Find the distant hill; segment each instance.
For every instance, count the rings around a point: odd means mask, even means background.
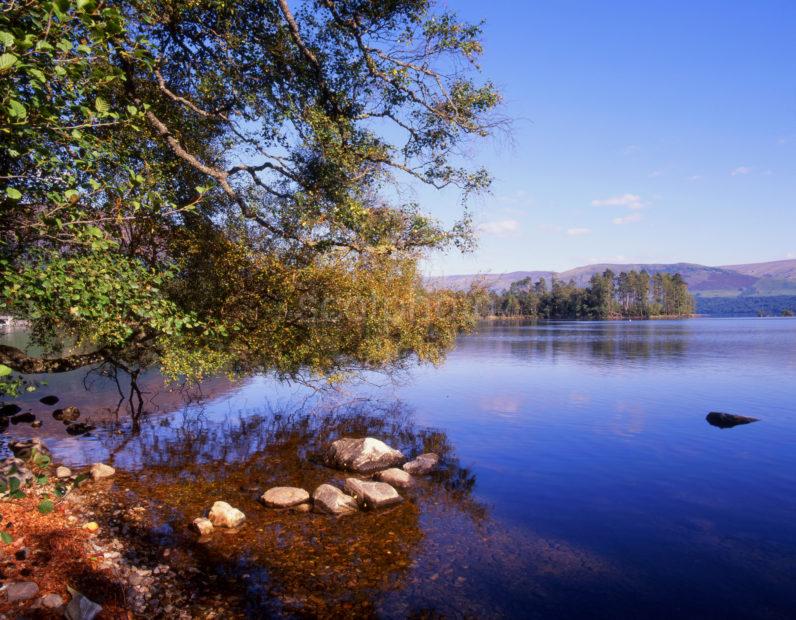
[[[680,273],[687,283],[692,294],[698,297],[762,297],[796,295],[796,259],[771,262],[713,267],[689,263],[659,264],[596,264],[579,267],[563,272],[537,271],[521,271],[502,274],[480,274],[443,276],[426,278],[428,285],[433,288],[450,288],[456,290],[467,290],[475,281],[495,291],[505,290],[514,282],[530,277],[534,281],[543,278],[549,283],[552,277],[565,281],[573,280],[579,286],[585,286],[593,274],[610,269],[615,272],[646,269],[651,275],[658,272]]]

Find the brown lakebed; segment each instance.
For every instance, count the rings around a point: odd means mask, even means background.
[[[562,542],[524,537],[519,545],[516,536],[491,520],[488,508],[470,497],[476,480],[438,430],[417,428],[401,407],[377,408],[371,404],[336,411],[252,416],[215,429],[198,419],[168,433],[155,422],[137,438],[112,434],[102,437],[112,453],[134,441],[146,446],[143,456],[149,464],[138,469],[118,468],[115,477],[86,487],[82,502],[101,525],[101,535],[120,539],[134,557],[148,557],[150,565],[166,564],[180,576],[174,587],[191,592],[190,614],[197,618],[223,601],[224,617],[428,617],[453,616],[496,617],[526,611],[493,600],[494,583],[512,573],[516,586],[544,598],[547,580],[561,576],[591,578],[611,570],[604,563]],[[440,468],[431,475],[417,478],[413,488],[400,490],[404,501],[396,506],[339,517],[264,507],[258,499],[264,490],[283,484],[313,490],[323,482],[341,486],[350,474],[325,467],[320,456],[322,447],[339,436],[379,436],[408,455],[434,450],[443,456]],[[246,522],[234,531],[217,527],[211,537],[201,538],[188,526],[195,517],[205,515],[215,500],[225,501],[246,513]]]

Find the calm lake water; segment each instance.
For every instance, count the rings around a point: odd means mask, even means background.
[[[173,539],[198,508],[217,498],[201,495],[224,489],[264,533],[246,541],[240,560],[254,577],[241,613],[247,616],[357,613],[393,617],[684,618],[796,618],[796,319],[697,319],[682,321],[487,324],[461,339],[443,366],[414,368],[394,381],[376,377],[332,398],[260,377],[236,384],[209,383],[202,398],[185,406],[175,394],[157,393],[152,379],[148,408],[160,410],[147,418],[140,436],[130,437],[125,417],[114,418],[115,387],[100,379],[88,395],[76,388],[76,374],[52,379],[46,390],[77,404],[100,426],[90,438],[67,437],[32,395],[24,400],[46,422],[42,430],[58,460],[77,465],[105,459],[129,473],[126,492],[147,496],[147,488],[167,489],[158,501],[172,502],[174,511],[160,515],[160,536]],[[355,431],[370,432],[411,453],[444,443],[446,471],[409,492],[410,502],[392,515],[361,515],[340,524],[318,515],[269,516],[237,482],[318,484],[332,477],[300,443],[319,445],[328,438]],[[759,417],[759,422],[727,429],[712,427],[704,418],[712,410]],[[286,546],[266,537],[276,527],[302,555],[275,558]],[[11,426],[10,434],[30,434],[29,426]],[[179,484],[191,488],[190,497],[177,497]],[[347,555],[358,540],[370,543]],[[304,566],[315,553],[322,561]],[[369,567],[357,568],[368,553]],[[257,544],[270,551],[258,556]]]

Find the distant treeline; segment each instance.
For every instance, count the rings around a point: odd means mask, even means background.
[[[594,274],[586,288],[577,287],[573,281],[565,282],[553,279],[550,288],[542,278],[535,282],[528,278],[513,283],[508,290],[498,293],[491,291],[481,293],[477,300],[477,309],[481,316],[523,317],[543,319],[599,319],[644,318],[667,316],[687,316],[694,313],[694,300],[680,274],[656,273],[653,277],[647,271],[633,271],[616,274],[609,269],[601,274]]]
[[[739,296],[741,297],[696,297],[696,313],[714,316],[794,316],[796,312],[796,296],[785,296],[751,297]]]

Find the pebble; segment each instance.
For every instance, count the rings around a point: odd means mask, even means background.
[[[55,471],[56,477],[60,479],[67,478],[71,476],[72,474],[71,470],[65,466],[58,466]]]
[[[59,595],[55,593],[51,593],[46,595],[41,598],[41,604],[45,607],[51,609],[55,609],[59,608],[63,606],[64,602],[63,598]]]
[[[6,588],[7,600],[10,602],[14,602],[28,600],[37,597],[40,589],[37,584],[33,582],[13,582],[7,584]]]

